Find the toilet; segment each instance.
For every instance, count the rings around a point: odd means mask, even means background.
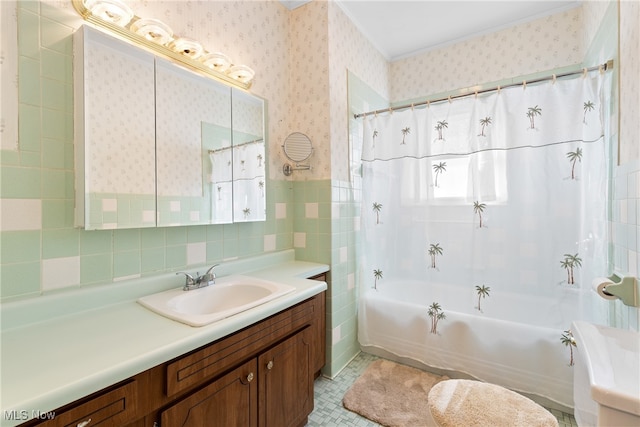
[[[558,423],[555,417],[547,410],[530,399],[498,385],[472,380],[453,379],[442,381],[433,386],[428,395],[428,405],[430,418],[427,424],[434,427],[453,427],[466,426],[489,427],[503,426],[522,427],[557,427]]]
[[[575,320],[572,325],[572,332],[576,341],[574,375],[574,416],[579,427],[602,426],[614,426],[618,427],[631,426],[640,426],[640,333],[633,331],[603,326]]]

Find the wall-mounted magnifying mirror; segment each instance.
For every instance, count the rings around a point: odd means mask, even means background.
[[[291,161],[295,162],[295,167],[288,163],[283,166],[283,172],[285,176],[290,176],[294,170],[310,170],[312,166],[300,164],[309,158],[313,151],[311,140],[304,134],[299,132],[293,132],[285,140],[283,146],[284,153]]]

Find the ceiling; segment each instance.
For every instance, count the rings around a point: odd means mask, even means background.
[[[393,61],[456,42],[506,28],[579,6],[582,0],[536,0],[468,1],[456,0],[334,0],[359,29],[388,60]],[[279,0],[290,10],[303,5],[309,0]]]

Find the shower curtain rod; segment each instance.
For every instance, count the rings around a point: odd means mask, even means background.
[[[438,102],[449,101],[456,99],[489,92],[498,91],[505,88],[521,86],[525,86],[531,83],[536,83],[546,81],[578,74],[585,74],[592,71],[599,70],[606,71],[613,68],[614,62],[612,58],[606,62],[606,63],[577,71],[560,74],[553,74],[549,76],[528,81],[523,81],[519,83],[514,83],[476,91],[468,93],[441,98],[393,107],[366,112],[364,113],[354,114],[354,118],[357,119],[371,114],[375,115],[381,113],[397,111]]]
[[[208,153],[211,154],[218,152],[227,150],[232,148],[236,148],[260,142],[264,141],[263,140],[263,138],[258,139],[238,144],[232,146],[220,148],[218,149],[212,149],[208,150]]]

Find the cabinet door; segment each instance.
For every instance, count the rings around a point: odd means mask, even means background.
[[[302,425],[313,408],[313,374],[310,370],[311,356],[311,328],[308,327],[259,356],[258,361],[260,378],[259,389],[259,410],[261,427],[292,427]]]
[[[153,55],[129,44],[84,25],[74,36],[74,96],[75,112],[74,127],[76,174],[76,225],[89,229],[102,229],[156,227],[155,175],[155,112],[154,59]]]
[[[232,222],[232,164],[231,141],[231,88],[165,60],[156,58],[156,141],[158,226],[172,226]]]
[[[166,427],[176,426],[187,427],[238,427],[242,426],[251,427],[257,426],[257,393],[256,360],[253,359],[194,393],[162,412],[161,417],[161,426]]]

